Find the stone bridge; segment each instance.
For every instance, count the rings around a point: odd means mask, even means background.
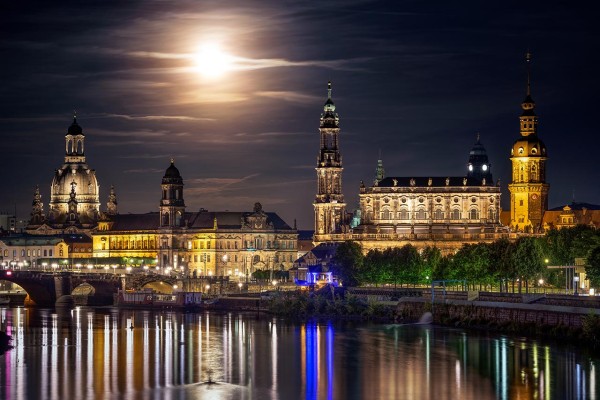
[[[221,277],[190,278],[182,279],[176,277],[154,274],[130,274],[122,275],[111,273],[62,272],[26,271],[0,270],[0,280],[12,282],[22,287],[27,293],[31,301],[39,306],[54,306],[59,299],[64,296],[70,296],[75,288],[85,284],[93,287],[93,294],[88,295],[88,305],[112,305],[114,296],[120,289],[139,290],[150,283],[159,282],[169,285],[171,290],[177,287],[185,291],[205,291],[207,283],[211,288],[211,292],[221,292],[223,285],[229,281],[225,278]]]

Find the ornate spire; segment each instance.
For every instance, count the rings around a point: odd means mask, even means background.
[[[107,214],[110,215],[116,215],[117,213],[117,199],[113,184],[112,186],[111,184],[110,192],[108,197],[107,208]]]
[[[381,151],[380,149],[379,155],[378,162],[377,160],[376,175],[376,180],[378,181],[382,181],[380,180],[384,179],[385,172],[382,159],[381,158]]]
[[[531,96],[531,66],[530,68],[532,58],[532,54],[528,51],[525,56],[527,73],[527,82],[526,97],[522,104],[522,107],[524,111],[523,115],[534,115],[533,110],[535,107],[535,103]]]
[[[43,223],[45,219],[43,208],[43,204],[41,201],[41,195],[39,189],[39,185],[36,186],[32,203],[32,209],[30,221],[29,220],[29,225],[39,225]]]
[[[332,85],[330,80],[328,83],[328,88],[327,93],[328,91],[328,97],[324,105],[324,110],[326,114],[335,112],[335,105],[332,99]]]
[[[530,96],[531,94],[531,90],[530,71],[530,65],[532,57],[531,52],[530,54],[529,49],[526,54],[527,75],[527,96]]]

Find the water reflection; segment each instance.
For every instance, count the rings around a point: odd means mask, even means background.
[[[14,348],[0,357],[0,397],[12,399],[118,398],[129,399],[174,399],[195,397],[221,399],[351,399],[355,398],[432,399],[504,399],[531,398],[540,399],[597,398],[595,358],[583,355],[566,346],[495,336],[480,335],[452,329],[411,326],[394,326],[317,323],[295,324],[272,318],[257,319],[254,314],[194,314],[121,311],[110,309],[41,310],[40,309],[0,309],[0,315],[13,339]]]

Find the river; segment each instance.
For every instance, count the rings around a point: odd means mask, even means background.
[[[569,345],[433,326],[411,325],[402,326],[360,323],[295,323],[263,315],[259,317],[251,313],[188,313],[79,308],[62,310],[27,308],[0,309],[0,317],[13,339],[14,348],[0,355],[0,398],[13,399],[370,399],[598,399],[596,364],[600,361]]]

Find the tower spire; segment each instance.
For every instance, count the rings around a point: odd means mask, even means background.
[[[530,74],[531,76],[530,66],[532,58],[532,54],[528,50],[525,57],[526,61],[527,71],[527,96],[531,96],[531,83]]]

